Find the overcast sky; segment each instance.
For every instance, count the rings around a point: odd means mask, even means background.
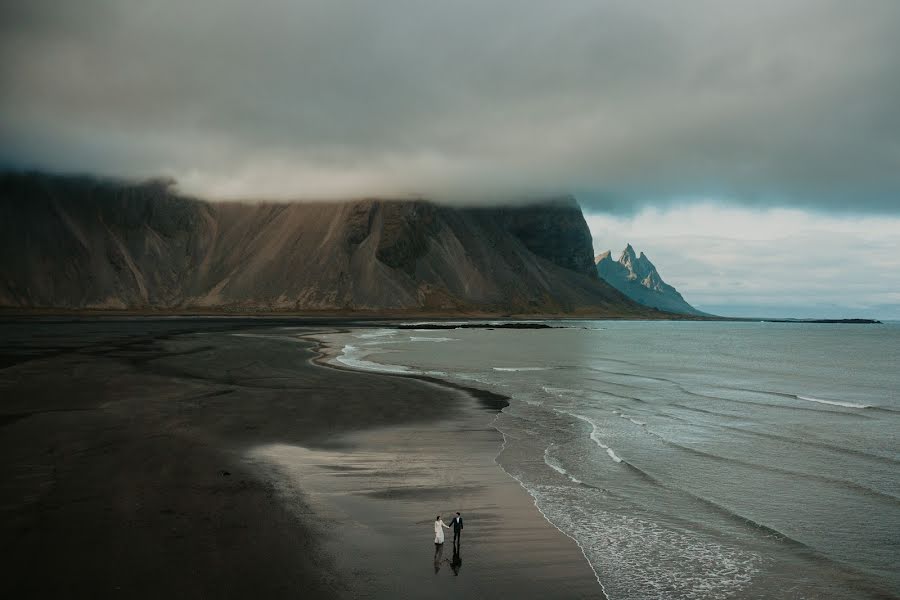
[[[594,236],[595,254],[611,249],[616,259],[628,242],[639,252],[644,252],[657,267],[664,280],[677,288],[692,305],[705,311],[726,316],[864,318],[900,319],[900,217],[818,214],[796,209],[759,209],[700,202],[689,206],[643,209],[633,215],[591,214],[585,216]]]
[[[869,224],[895,224],[900,206],[900,3],[895,0],[622,1],[570,0],[563,1],[269,0],[115,1],[0,0],[0,165],[142,177],[169,175],[186,191],[212,198],[325,198],[423,195],[445,201],[495,201],[573,192],[585,208],[638,233],[646,223],[665,218],[666,257],[654,256],[665,276],[715,302],[710,280],[696,281],[695,244],[713,230],[743,256],[776,256],[771,237],[741,238],[741,230],[802,221],[818,234],[794,237],[793,252],[811,265],[833,250],[830,231],[835,223],[857,223],[855,231],[841,233],[849,266],[867,262]],[[724,258],[714,266],[736,281],[752,271],[752,260],[739,270]],[[785,283],[758,290],[759,294],[799,294]],[[887,277],[881,293],[896,293],[896,277]],[[610,231],[598,246],[622,245]],[[703,230],[692,229],[697,211],[704,211]],[[896,233],[888,232],[878,244],[896,243]],[[820,291],[837,302],[839,289]]]

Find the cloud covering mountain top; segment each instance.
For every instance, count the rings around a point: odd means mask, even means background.
[[[900,198],[900,3],[890,0],[850,3],[833,0],[763,0],[751,3],[650,1],[633,3],[574,0],[563,3],[507,1],[302,1],[146,0],[142,2],[15,0],[2,3],[0,47],[0,162],[7,167],[31,167],[133,176],[170,175],[189,191],[213,197],[263,196],[309,198],[421,194],[444,199],[492,199],[574,191],[589,207],[624,210],[680,198],[722,198],[747,203],[875,212],[897,212]]]

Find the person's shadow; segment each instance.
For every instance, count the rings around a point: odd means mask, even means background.
[[[461,568],[462,563],[459,546],[454,545],[454,550],[453,557],[451,563],[451,568],[455,576],[458,576]]]
[[[434,570],[436,575],[442,566],[443,558],[443,551],[444,547],[443,544],[435,544],[434,565]]]

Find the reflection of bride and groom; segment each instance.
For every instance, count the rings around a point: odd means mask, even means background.
[[[453,540],[453,557],[452,561],[448,561],[455,575],[458,575],[462,564],[460,553],[461,532],[463,528],[463,519],[458,511],[452,521],[450,526],[446,525],[442,520],[440,515],[437,516],[434,524],[435,538],[435,548],[434,563],[435,573],[438,573],[442,565],[443,559],[444,529],[452,529],[454,533]]]

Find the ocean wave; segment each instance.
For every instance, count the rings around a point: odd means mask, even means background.
[[[343,347],[341,354],[335,358],[336,361],[348,367],[368,371],[384,373],[391,373],[416,374],[419,372],[406,366],[388,364],[365,360],[365,357],[370,353],[363,353],[355,346],[348,344]]]
[[[796,399],[812,402],[849,408],[853,408],[862,409],[871,408],[871,405],[867,405],[848,402],[822,399],[809,396],[795,395]]]
[[[707,425],[693,424],[697,426],[715,430],[720,428],[737,432],[744,435],[766,438],[788,443],[822,449],[837,453],[844,454],[893,465],[900,464],[898,459],[869,452],[862,450],[831,444],[818,440],[806,438],[800,438],[793,436],[780,435],[764,431],[756,431],[745,428],[722,424],[714,425]]]
[[[290,336],[286,335],[268,334],[244,333],[231,333],[230,335],[235,337],[254,338],[289,342],[296,343],[301,343],[305,341],[298,337]]]
[[[631,390],[653,390],[657,388],[623,383],[592,377],[585,377],[584,381],[599,383],[605,386],[613,386],[630,389]]]
[[[597,367],[590,367],[589,370],[610,375],[614,375],[650,381],[666,383],[674,385],[680,385],[678,382],[671,379],[661,377],[657,377],[644,374],[638,374],[621,371],[615,371],[604,369]],[[641,368],[643,367],[634,363],[629,363],[625,361],[615,361],[633,365],[636,367]],[[611,361],[611,359],[603,359],[606,360]]]
[[[495,371],[509,372],[532,371],[540,371],[549,370],[551,367],[491,367]]]
[[[606,451],[607,455],[616,463],[622,463],[623,459],[616,454],[614,450],[600,440],[598,427],[595,421],[588,417],[575,413],[554,409],[557,413],[565,414],[585,422],[591,425],[592,429],[589,436],[591,440],[601,448]]]
[[[566,388],[559,388],[547,386],[542,386],[543,391],[546,393],[558,396],[569,395],[583,395],[583,392],[579,390]]]
[[[631,396],[622,394],[618,394],[604,390],[591,390],[588,396],[593,399],[606,399],[603,397],[609,397],[636,402],[642,404],[648,404],[648,401],[635,396]]]
[[[634,424],[642,427],[646,426],[646,423],[635,419],[627,414],[622,413],[617,410],[614,410],[613,413],[618,416],[629,421]]]
[[[621,463],[622,459],[618,456],[615,453],[610,447],[604,445],[598,441],[598,445],[599,445],[606,450],[606,452],[611,459],[617,463]]]
[[[531,494],[545,518],[566,534],[576,540],[595,571],[602,568],[604,593],[608,598],[649,598],[722,599],[738,597],[759,572],[765,559],[755,552],[747,551],[711,536],[668,528],[638,516],[615,514],[596,507],[604,505],[603,493],[582,486],[530,485],[520,482]]]
[[[768,402],[758,402],[750,400],[711,395],[692,391],[679,384],[678,388],[685,394],[696,397],[742,405],[789,411],[801,411],[814,412],[820,414],[827,414],[837,417],[846,418],[869,419],[863,413],[852,413],[844,411],[832,410],[802,406],[795,404],[779,404]],[[794,400],[798,399],[797,395],[792,394],[735,387],[720,386],[720,389],[749,392],[756,394],[778,397]]]
[[[900,504],[900,497],[868,486],[855,481],[813,473],[784,468],[776,465],[764,463],[757,463],[752,461],[709,452],[676,442],[654,432],[649,433],[668,446],[678,449],[701,458],[738,465],[758,471],[771,473],[818,482],[840,487],[897,505]]]
[[[497,425],[497,421],[502,413],[499,412],[493,423],[493,427],[501,434],[503,440],[499,451],[493,460],[497,465],[513,479],[532,497],[535,507],[545,520],[562,534],[573,540],[580,550],[592,571],[601,589],[604,600],[611,600],[594,564],[587,552],[581,540],[568,531],[560,527],[556,520],[550,518],[545,511],[534,487],[528,486],[522,478],[514,473],[506,469],[500,462],[499,458],[507,448],[508,440],[506,433]]]
[[[416,337],[415,336],[408,338],[413,342],[445,342],[460,341],[456,338],[440,337]]]
[[[552,446],[548,446],[544,452],[544,460],[545,464],[555,471],[566,477],[576,484],[582,484],[583,482],[573,476],[565,469],[549,456],[549,451]]]
[[[423,371],[406,366],[387,363],[383,363],[367,360],[365,357],[379,350],[378,348],[361,350],[356,345],[348,344],[342,348],[341,353],[332,360],[354,369],[379,373],[417,375],[422,375],[434,377],[447,377],[448,375],[445,371],[433,370],[427,370]],[[372,342],[363,342],[360,346],[368,346]]]
[[[877,408],[870,405],[864,405],[853,403],[827,400],[785,392],[738,387],[721,386],[721,389],[747,392],[764,396],[770,396],[792,400],[802,400],[827,405],[837,406],[845,408]],[[755,402],[748,400],[742,400],[712,396],[706,396],[707,397],[752,405],[757,405],[776,408],[780,408],[796,410],[804,410],[822,412],[830,412],[836,415],[841,415],[846,416],[855,414],[842,411],[829,411],[819,408],[805,407],[793,405],[779,405],[766,402]],[[687,393],[700,396],[705,396],[704,394],[699,394],[683,389]]]
[[[397,330],[393,329],[380,329],[373,332],[354,334],[354,338],[355,337],[362,339],[368,339],[384,337],[389,337],[397,334]]]

